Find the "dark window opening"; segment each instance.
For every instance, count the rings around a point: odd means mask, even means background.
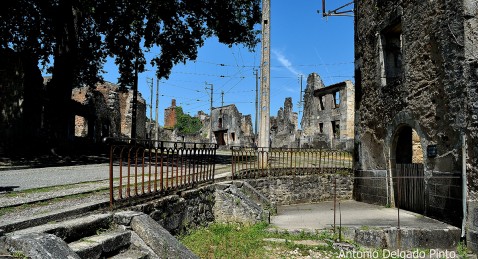
[[[322,133],[320,134],[324,133],[323,125],[324,127],[323,123],[319,123],[319,133]]]
[[[222,118],[219,118],[218,121],[218,128],[222,128]]]
[[[231,136],[232,141],[235,141],[235,133],[233,132],[232,131]]]
[[[331,122],[332,124],[333,137],[335,138],[339,138],[340,136],[340,121],[336,120],[338,121],[333,121]]]
[[[386,85],[394,84],[400,82],[402,71],[402,28],[401,23],[397,23],[396,25],[388,27],[387,29],[382,32],[382,38],[383,60],[383,68],[385,80]]]

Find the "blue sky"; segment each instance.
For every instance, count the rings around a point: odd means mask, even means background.
[[[303,75],[302,85],[305,90],[307,76],[313,72],[318,73],[326,85],[346,80],[354,81],[353,76],[353,45],[353,17],[334,17],[324,18],[316,12],[321,8],[321,0],[303,0],[297,1],[271,0],[271,116],[275,116],[284,103],[285,97],[292,97],[295,112],[299,112],[300,84],[300,75]],[[160,125],[164,124],[164,109],[171,105],[171,99],[176,99],[177,105],[182,106],[184,111],[192,116],[201,110],[209,114],[210,98],[210,90],[205,90],[206,83],[214,85],[213,106],[218,107],[222,105],[222,98],[224,105],[235,104],[243,115],[251,114],[254,122],[255,114],[255,78],[253,71],[259,69],[260,59],[260,45],[256,46],[256,50],[253,54],[246,48],[240,45],[230,48],[217,42],[214,38],[207,40],[204,46],[200,49],[197,60],[174,66],[169,80],[161,79],[159,87],[159,109],[158,120]],[[154,68],[148,65],[148,71],[140,74],[138,83],[140,92],[147,102],[147,117],[151,116],[149,108],[151,91],[146,78],[154,78]],[[103,75],[106,81],[116,83],[118,76],[117,69],[113,62],[108,62],[104,69],[109,72]],[[349,2],[349,0],[327,0],[327,10],[333,9]],[[153,119],[155,107],[155,93],[153,93]],[[156,79],[154,79],[154,91],[156,91]]]

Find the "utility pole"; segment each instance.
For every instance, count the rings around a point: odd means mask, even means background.
[[[213,124],[212,118],[213,100],[213,84],[209,84],[206,82],[205,81],[206,86],[205,88],[206,90],[210,89],[211,93],[210,94],[210,122],[209,139],[209,143],[212,143],[212,122]],[[209,89],[207,86],[208,84],[210,87]]]
[[[149,139],[152,139],[153,124],[152,119],[152,113],[153,95],[153,89],[154,83],[153,78],[147,78],[147,83],[149,84],[151,93],[150,98],[150,102],[149,109],[150,107],[149,128]]]
[[[301,73],[300,78],[300,88],[299,105],[299,112],[298,121],[300,118],[301,111],[302,109],[303,104],[304,106],[303,99],[303,93],[302,95],[303,89],[303,76]],[[298,147],[301,148],[301,142],[300,137],[302,136],[299,136],[298,143]]]
[[[131,139],[136,139],[137,135],[137,106],[138,86],[138,60],[136,57],[135,66],[133,89],[132,112],[131,134]]]
[[[261,116],[259,136],[259,147],[264,148],[264,151],[268,151],[270,144],[270,0],[262,0],[262,47],[261,70],[261,89],[260,93],[261,99]],[[267,165],[267,154],[266,157],[259,160],[263,161],[259,161],[260,167],[265,168]]]
[[[300,90],[299,103],[298,107],[299,105],[299,119],[300,117],[300,116],[303,104],[303,93],[302,95],[303,89],[303,76],[301,73],[300,78]]]
[[[222,91],[221,94],[221,104],[222,102],[221,107],[225,106],[224,105],[224,91]]]
[[[159,97],[159,77],[157,77],[156,94],[156,99],[155,122],[155,140],[158,141],[159,141],[159,132],[158,115]]]
[[[254,138],[257,139],[258,135],[258,118],[259,114],[258,103],[258,81],[259,77],[258,76],[258,72],[256,68],[253,73],[255,76],[256,80],[255,97],[256,97],[255,102],[255,119],[254,134],[255,132]]]

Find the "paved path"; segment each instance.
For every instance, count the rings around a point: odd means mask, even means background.
[[[18,186],[15,191],[37,188],[61,185],[71,184],[83,182],[94,181],[109,179],[109,168],[108,164],[92,164],[88,165],[82,165],[70,166],[54,167],[36,168],[12,170],[6,170],[0,171],[0,187],[9,186]]]
[[[278,207],[278,215],[271,217],[271,222],[274,226],[291,231],[309,230],[328,229],[333,228],[334,220],[334,207],[333,202],[323,202],[312,204],[304,204]],[[397,227],[398,223],[398,218],[397,209],[384,207],[350,200],[342,201],[340,205],[342,227],[376,228]],[[410,228],[444,229],[452,226],[442,222],[411,212],[400,210],[400,226],[403,228],[412,227]],[[340,221],[340,216],[337,203],[336,218],[336,225],[338,228]]]

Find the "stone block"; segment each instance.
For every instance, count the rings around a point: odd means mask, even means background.
[[[143,215],[132,218],[131,227],[135,232],[159,257],[164,258],[199,258],[190,251],[165,229],[147,215]]]
[[[133,217],[141,215],[143,215],[143,213],[134,211],[123,211],[119,212],[116,212],[113,217],[115,223],[121,225],[129,226],[131,221]]]
[[[69,247],[62,239],[52,234],[40,233],[26,233],[24,234],[15,234],[3,236],[1,241],[3,243],[4,248],[10,251],[19,251],[25,256],[33,259],[54,258],[58,258],[81,259],[74,251],[72,251]]]

